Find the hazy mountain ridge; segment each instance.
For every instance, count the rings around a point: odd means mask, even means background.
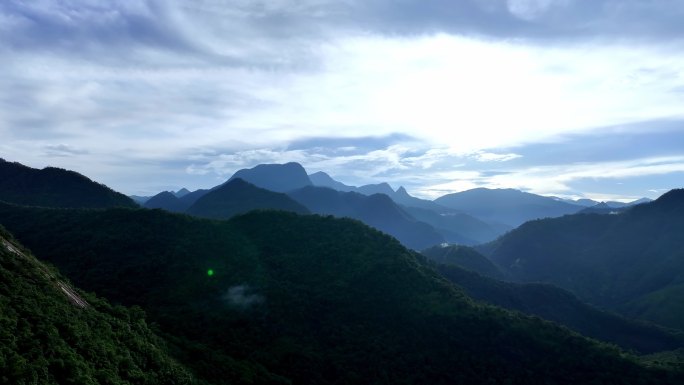
[[[568,214],[573,214],[579,211],[584,207],[559,201],[550,197],[545,197],[512,189],[495,189],[478,188],[446,195],[435,199],[435,202],[447,207],[465,212],[481,219],[503,223],[512,227],[516,227],[530,220],[548,217],[556,217]]]

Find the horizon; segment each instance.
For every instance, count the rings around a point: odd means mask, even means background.
[[[603,201],[631,201],[645,197],[653,199],[674,188],[681,188],[684,174],[684,30],[684,4],[674,1],[644,4],[638,1],[494,0],[407,2],[402,3],[316,0],[263,2],[213,0],[188,4],[178,1],[113,2],[104,4],[82,0],[0,4],[1,84],[6,91],[0,98],[0,157],[36,168],[51,166],[74,170],[125,194],[149,196],[167,190],[210,188],[226,180],[237,170],[265,163],[299,162],[310,174],[321,170],[342,183],[355,186],[387,182],[395,189],[403,185],[413,196],[429,199],[474,188],[510,188],[546,196]]]

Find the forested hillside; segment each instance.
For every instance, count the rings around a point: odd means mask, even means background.
[[[40,262],[14,240],[5,230],[0,227],[0,383],[6,384],[188,384],[196,383],[187,370],[169,356],[165,343],[148,328],[144,311],[138,307],[129,309],[121,306],[112,306],[105,300],[73,288],[58,272]]]
[[[478,304],[395,240],[356,221],[274,212],[251,213],[228,221],[209,221],[159,211],[119,209],[96,211],[25,208],[2,204],[0,208],[0,220],[33,250],[46,256],[78,284],[119,303],[142,306],[178,350],[177,356],[201,378],[216,384],[241,383],[357,384],[378,383],[448,384],[459,383],[493,383],[532,384],[542,377],[547,384],[586,383],[678,383],[684,379],[674,372],[643,368],[614,349],[589,340],[549,322]]]

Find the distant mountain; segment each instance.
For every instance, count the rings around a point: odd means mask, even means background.
[[[320,187],[327,187],[336,190],[345,192],[356,191],[356,186],[350,186],[335,180],[326,173],[320,171],[308,175],[313,185]]]
[[[367,195],[369,196],[375,194],[384,194],[390,197],[394,195],[395,191],[392,188],[388,183],[382,182],[384,183],[373,184],[369,184],[357,187],[355,191],[361,194]]]
[[[396,202],[404,206],[413,207],[430,210],[436,213],[441,214],[455,214],[460,212],[455,210],[447,208],[429,200],[422,199],[409,195],[405,188],[401,185],[390,197]]]
[[[593,206],[599,203],[599,202],[590,199],[584,198],[580,199],[574,200],[564,200],[565,202],[582,206],[589,207]]]
[[[164,348],[165,344],[147,325],[144,312],[139,308],[130,309],[119,306],[113,307],[106,301],[91,294],[87,294],[74,287],[53,268],[42,263],[14,240],[5,230],[0,227],[0,323],[0,382],[4,384],[188,384],[195,383],[189,372],[175,361]]]
[[[494,242],[481,248],[489,258],[507,270],[511,277],[523,282],[548,282],[570,290],[584,300],[597,305],[617,310],[631,317],[639,317],[668,326],[684,330],[684,309],[680,296],[684,294],[684,233],[684,190],[671,190],[653,202],[634,206],[617,215],[582,214],[528,222]]]
[[[133,195],[129,195],[129,199],[130,198],[139,205],[142,206],[143,206],[145,202],[151,198],[150,196],[143,196]]]
[[[458,212],[453,212],[439,213],[429,209],[406,206],[401,206],[404,210],[418,220],[429,224],[435,228],[444,238],[447,242],[465,245],[475,245],[491,241],[506,232],[513,228],[506,225],[487,223],[479,219],[467,214]]]
[[[189,207],[202,197],[212,190],[217,188],[220,186],[217,186],[211,189],[200,189],[193,191],[178,198],[184,204],[188,207]]]
[[[420,256],[410,252],[393,239],[356,221],[316,216],[302,216],[281,212],[254,212],[225,221],[210,221],[154,210],[63,210],[21,207],[0,203],[0,218],[29,248],[45,255],[77,284],[119,303],[143,307],[160,332],[170,340],[180,362],[192,369],[202,383],[219,384],[394,384],[530,384],[542,379],[545,384],[682,384],[683,374],[640,366],[623,352],[583,337],[553,323],[475,302],[456,286],[444,279]],[[130,318],[131,327],[136,327],[135,317]],[[118,366],[126,371],[130,362]],[[0,341],[13,341],[10,335]]]
[[[283,193],[279,193],[260,188],[241,179],[231,179],[226,183],[212,190],[200,198],[191,206],[186,211],[188,214],[201,217],[219,219],[227,219],[239,214],[242,214],[255,209],[269,209],[289,211],[301,214],[308,214],[309,210]]]
[[[276,192],[287,192],[307,186],[311,186],[312,183],[304,168],[298,163],[291,162],[284,164],[261,164],[249,169],[243,169],[236,172],[230,179],[242,179],[258,187]]]
[[[415,207],[432,210],[438,213],[449,212],[455,212],[455,210],[449,209],[443,206],[438,205],[432,201],[414,197],[409,194],[402,185],[395,191],[388,183],[370,184],[359,187],[346,185],[334,179],[324,172],[317,172],[309,175],[314,185],[320,187],[327,187],[338,191],[349,192],[357,192],[366,195],[372,195],[378,193],[387,195],[398,204],[410,207]]]
[[[429,225],[416,220],[403,210],[385,194],[376,194],[369,196],[353,192],[342,192],[327,188],[310,186],[288,193],[292,198],[305,206],[314,213],[326,215],[333,215],[339,217],[347,217],[357,219],[395,237],[406,246],[417,250],[444,242],[442,236]]]
[[[180,198],[190,193],[190,191],[189,190],[185,188],[181,188],[181,189],[172,193],[178,198]]]
[[[462,192],[446,195],[436,199],[435,202],[443,206],[461,211],[483,220],[501,223],[515,227],[527,221],[540,218],[553,217],[576,213],[584,207],[559,201],[550,197],[546,197],[511,189],[495,189],[477,188]]]
[[[606,202],[602,202],[593,206],[585,208],[579,211],[580,214],[617,214],[624,211],[631,206],[627,206],[615,207],[611,206]]]
[[[31,168],[18,163],[13,163],[0,159],[0,201],[29,205],[50,207],[73,208],[139,207],[132,199],[90,179],[78,173],[57,168],[49,167],[40,170]]]
[[[160,208],[172,212],[184,212],[190,206],[185,202],[181,201],[176,194],[168,191],[164,191],[148,199],[143,205],[143,207],[153,209]]]

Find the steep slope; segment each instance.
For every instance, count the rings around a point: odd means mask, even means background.
[[[684,329],[684,315],[676,286],[684,283],[684,220],[684,190],[672,190],[653,202],[635,206],[618,215],[582,214],[529,222],[483,249],[492,260],[508,270],[512,277],[522,281],[537,281],[553,283],[573,292],[583,299],[592,303],[615,309],[668,326]]]
[[[206,194],[200,198],[190,207],[186,211],[188,214],[206,218],[223,219],[227,219],[239,214],[258,209],[269,209],[289,211],[301,214],[309,214],[307,208],[296,202],[285,194],[271,191],[259,188],[241,179],[231,179],[231,180]]]
[[[409,248],[420,249],[441,243],[445,240],[430,225],[417,221],[395,204],[388,196],[381,194],[367,196],[353,192],[345,193],[326,188],[310,186],[290,192],[290,196],[313,212],[319,214],[353,218],[363,222],[395,237]]]
[[[434,200],[438,204],[467,213],[483,220],[497,222],[515,227],[527,221],[540,218],[557,217],[568,214],[574,214],[584,207],[575,205],[553,199],[512,189],[495,189],[477,188],[467,191],[446,195]]]
[[[447,279],[465,290],[469,297],[505,308],[544,318],[558,323],[589,337],[615,344],[625,349],[636,351],[643,354],[677,349],[684,346],[684,333],[673,331],[651,324],[627,319],[616,314],[600,310],[582,302],[569,292],[549,284],[521,284],[505,282],[482,276],[454,265],[440,264],[436,268]]]
[[[469,247],[450,245],[439,245],[424,250],[420,253],[435,263],[440,264],[457,266],[466,270],[472,271],[481,275],[497,279],[503,279],[505,276],[498,266],[497,266],[484,256],[475,250]]]
[[[51,207],[103,208],[110,207],[139,207],[132,199],[101,184],[97,183],[78,173],[57,168],[48,167],[41,170],[31,168],[18,163],[8,162],[0,158],[0,200],[18,204]]]
[[[298,163],[291,162],[284,164],[261,164],[249,169],[242,169],[236,172],[229,180],[242,179],[258,187],[276,192],[287,192],[307,186],[311,186],[312,183],[304,168]]]
[[[348,384],[393,383],[415,384],[494,383],[529,384],[543,378],[545,384],[589,383],[642,384],[676,384],[684,379],[681,374],[641,367],[613,350],[550,323],[475,303],[393,239],[355,221],[275,212],[255,212],[226,221],[209,221],[152,210],[115,210],[99,211],[24,208],[0,204],[0,218],[35,250],[50,250],[50,260],[65,270],[76,282],[122,303],[143,305],[150,315],[187,355],[188,361],[203,378],[218,383],[273,383],[279,380],[300,384]],[[252,370],[235,380],[235,370],[249,366]]]
[[[0,383],[7,384],[106,384],[188,384],[195,383],[189,373],[172,359],[163,347],[164,343],[148,328],[142,310],[113,307],[100,298],[75,290],[53,269],[41,263],[14,241],[4,229],[0,228]]]
[[[146,201],[143,205],[143,207],[153,209],[157,208],[166,210],[172,212],[184,212],[189,206],[186,202],[182,201],[173,193],[168,191],[164,191],[152,197]]]

